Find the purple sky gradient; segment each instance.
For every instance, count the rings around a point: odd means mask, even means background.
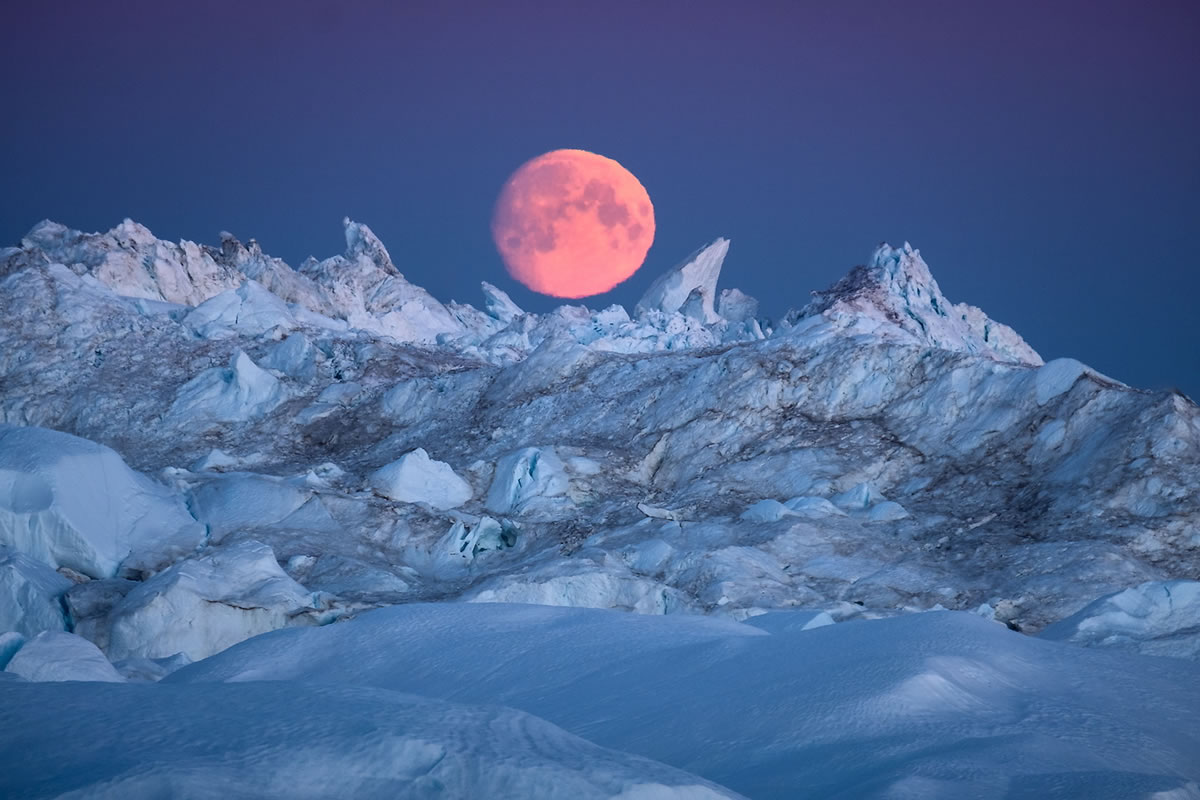
[[[909,240],[922,251],[951,300],[971,302],[1018,330],[1047,358],[1070,355],[1136,387],[1181,389],[1200,398],[1200,276],[1193,253],[1200,226],[1200,2],[780,2],[404,2],[9,3],[0,13],[0,246],[16,243],[33,224],[47,217],[84,230],[104,230],[131,216],[163,237],[214,243],[223,228],[292,262],[342,251],[341,217],[365,221],[379,234],[406,275],[444,300],[479,302],[478,281],[492,280],[534,311],[555,305],[509,280],[489,238],[491,206],[509,173],[530,157],[555,148],[584,148],[617,159],[639,176],[657,206],[658,238],[641,273],[588,305],[633,304],[657,274],[700,245],[722,234],[733,241],[722,282],[761,298],[764,313],[775,317],[865,260],[877,242]]]

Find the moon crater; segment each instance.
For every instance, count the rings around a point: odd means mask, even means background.
[[[646,191],[635,176],[614,160],[582,150],[556,150],[526,162],[507,181],[496,203],[492,224],[493,239],[510,275],[534,291],[558,297],[578,298],[606,292],[632,275],[642,265],[654,235],[653,206]]]

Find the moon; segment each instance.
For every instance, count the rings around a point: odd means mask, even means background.
[[[535,157],[518,168],[506,182],[496,202],[492,222],[493,239],[510,275],[533,291],[561,298],[580,298],[606,292],[634,274],[643,263],[655,235],[654,211],[649,195],[637,178],[617,161],[585,150],[560,149]]]

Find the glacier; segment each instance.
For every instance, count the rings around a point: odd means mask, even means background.
[[[293,267],[226,233],[216,245],[164,242],[130,219],[105,233],[83,233],[47,220],[0,254],[0,683],[5,752],[68,737],[54,761],[6,762],[0,794],[32,797],[103,789],[113,796],[223,793],[231,769],[251,770],[259,796],[297,796],[280,770],[315,756],[341,766],[363,796],[477,796],[519,786],[526,796],[851,797],[1200,796],[1200,700],[1200,408],[1183,394],[1134,389],[1071,358],[1044,359],[1016,332],[976,307],[947,300],[917,248],[880,244],[863,265],[776,320],[760,316],[755,299],[719,284],[732,244],[718,237],[654,280],[634,308],[569,305],[542,314],[524,311],[501,288],[483,283],[480,306],[439,300],[409,281],[369,226],[344,219],[345,252]],[[407,727],[378,720],[379,741],[352,733],[288,740],[287,730],[336,729],[338,706],[392,708]],[[131,756],[90,774],[101,739],[148,724],[164,724],[163,738],[132,739]],[[261,758],[251,765],[225,732],[239,714],[264,714]],[[46,710],[57,696],[89,711],[88,734],[72,738],[73,720]],[[207,696],[225,708],[201,719],[165,722],[172,706],[203,708]],[[185,764],[176,754],[186,741],[209,755]],[[387,751],[396,761],[374,778],[367,765]]]

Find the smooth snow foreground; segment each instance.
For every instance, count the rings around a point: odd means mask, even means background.
[[[792,612],[776,612],[741,624],[701,617],[627,615],[610,611],[523,606],[438,604],[401,606],[372,612],[346,624],[268,634],[172,674],[168,683],[278,679],[378,687],[470,703],[499,703],[533,713],[597,744],[659,760],[753,797],[1013,797],[1128,798],[1175,790],[1200,792],[1200,665],[1178,660],[1135,657],[1039,641],[968,613],[939,612],[794,630],[783,624]]]
[[[778,612],[743,623],[692,616],[655,617],[600,610],[481,604],[412,604],[377,610],[337,625],[267,633],[176,672],[156,686],[0,683],[0,794],[9,797],[47,796],[88,786],[105,797],[724,797],[737,792],[756,798],[1188,798],[1200,791],[1200,666],[1191,662],[1085,649],[1026,637],[970,613],[938,612],[809,628],[788,624],[796,612]]]
[[[711,800],[738,796],[689,775],[649,760],[600,748],[530,715],[498,707],[465,706],[384,690],[277,683],[206,686],[116,686],[79,683],[14,685],[0,683],[0,795],[11,800],[24,797],[167,798],[313,798],[580,798]]]

